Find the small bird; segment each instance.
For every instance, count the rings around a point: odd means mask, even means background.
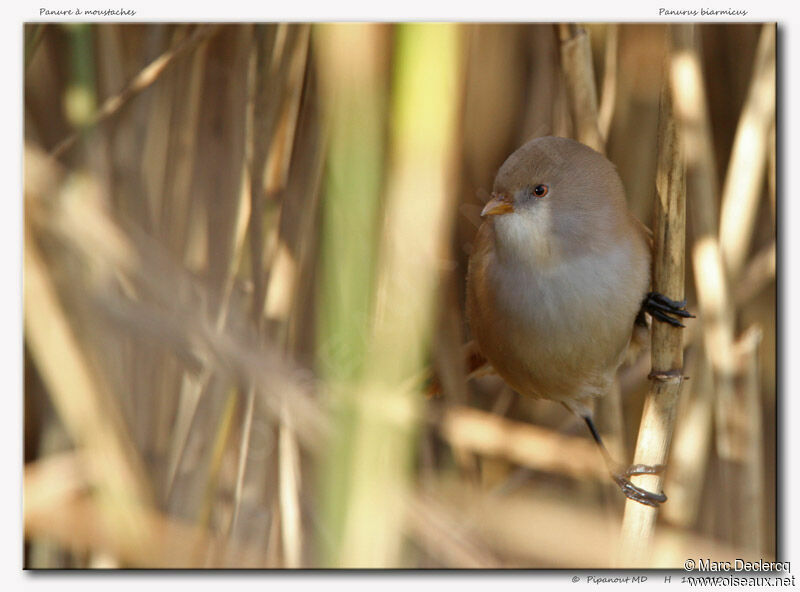
[[[609,392],[637,324],[646,326],[645,312],[660,321],[683,327],[677,317],[692,317],[684,308],[686,302],[676,302],[650,290],[651,242],[648,229],[628,211],[623,186],[613,164],[598,152],[572,139],[557,137],[539,137],[528,142],[508,157],[497,173],[491,198],[480,214],[483,218],[469,262],[467,281],[467,315],[472,335],[482,355],[508,384],[521,394],[559,402],[585,420],[612,476],[627,497],[653,507],[667,500],[663,494],[644,490],[629,481],[632,475],[661,472],[664,466],[634,465],[626,468],[611,458],[593,421],[591,400]]]

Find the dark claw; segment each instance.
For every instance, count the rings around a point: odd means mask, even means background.
[[[661,471],[664,467],[660,465],[649,467],[645,465],[635,465],[620,473],[616,472],[612,474],[614,481],[618,484],[624,495],[630,499],[651,507],[658,507],[658,505],[667,501],[667,497],[663,494],[657,494],[646,490],[633,484],[628,477],[632,475],[641,474],[653,474]]]
[[[646,296],[652,299],[671,308],[681,309],[685,308],[687,302],[685,299],[679,302],[670,299],[664,295],[658,292],[651,292]]]
[[[683,309],[676,308],[654,301],[649,302],[649,306],[653,309],[667,313],[669,313],[685,318],[694,318],[694,315]]]
[[[685,318],[696,318],[692,314],[685,310],[686,300],[680,301],[675,301],[657,292],[649,292],[646,296],[642,304],[641,310],[650,314],[653,318],[662,322],[666,322],[675,327],[686,327],[678,319],[672,318],[675,316]]]
[[[651,310],[650,313],[653,318],[663,322],[665,322],[675,327],[685,328],[685,325],[676,319],[668,316],[664,313],[660,311],[656,310]]]

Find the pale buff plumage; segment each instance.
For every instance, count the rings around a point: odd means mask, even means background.
[[[585,145],[566,138],[548,137],[533,139],[511,155],[500,168],[494,184],[494,199],[509,200],[515,211],[487,217],[479,229],[469,267],[467,287],[467,312],[471,330],[480,350],[501,377],[522,394],[563,402],[579,415],[587,416],[589,399],[607,393],[631,337],[635,320],[650,284],[650,252],[645,228],[627,211],[623,187],[616,170],[606,158]],[[547,195],[539,199],[531,191],[538,185],[547,185]]]

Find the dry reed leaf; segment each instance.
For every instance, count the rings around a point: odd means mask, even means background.
[[[465,407],[451,407],[446,410],[439,427],[442,435],[453,448],[489,457],[501,457],[523,466],[542,471],[557,473],[580,479],[592,478],[605,482],[608,478],[607,470],[599,460],[596,446],[586,438],[566,435],[544,428],[503,418],[497,415]]]

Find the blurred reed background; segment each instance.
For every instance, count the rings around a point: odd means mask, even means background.
[[[776,553],[776,258],[775,25],[276,24],[27,24],[24,33],[25,566],[31,568],[98,567],[330,567],[475,568],[624,567],[617,554],[624,498],[610,480],[584,426],[557,404],[520,398],[493,375],[467,381],[463,308],[466,260],[494,174],[506,156],[532,136],[574,136],[606,152],[621,173],[633,212],[649,225],[654,214],[660,91],[668,79],[686,161],[686,288],[690,308],[699,316],[684,333],[685,373],[664,487],[667,496],[644,564],[680,568],[686,558],[774,558]],[[620,370],[619,393],[602,402],[599,423],[617,457],[631,459],[648,384],[651,356],[641,353]],[[428,396],[432,373],[442,387],[439,397]]]

